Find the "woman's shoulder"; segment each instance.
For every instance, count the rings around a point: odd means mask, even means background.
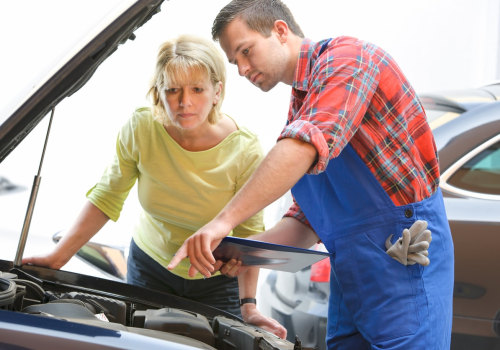
[[[245,126],[238,124],[232,117],[228,116],[235,124],[238,129],[230,135],[227,139],[228,143],[225,145],[229,147],[235,152],[239,152],[243,155],[245,159],[249,158],[257,157],[261,157],[263,153],[261,144],[257,134]]]
[[[151,108],[147,107],[140,107],[135,109],[131,116],[127,122],[126,125],[132,129],[135,130],[142,127],[150,127],[155,121]]]
[[[149,122],[153,120],[153,116],[151,108],[147,107],[139,107],[134,111],[131,119],[136,121],[137,122]]]
[[[233,122],[236,127],[236,129],[235,133],[240,137],[249,141],[254,142],[258,142],[258,138],[256,134],[245,126],[244,125],[240,125],[235,119],[230,116],[226,114],[224,115]]]
[[[120,136],[123,138],[128,136],[125,135],[138,135],[148,130],[150,130],[154,122],[154,118],[151,109],[148,107],[141,107],[134,110],[131,116],[123,123],[120,132]]]

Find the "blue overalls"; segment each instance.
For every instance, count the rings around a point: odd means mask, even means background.
[[[305,175],[292,189],[292,193],[317,234],[331,254],[331,272],[327,335],[327,349],[449,349],[451,335],[454,259],[452,240],[440,190],[424,201],[397,207],[352,147],[348,145],[337,158],[330,160],[326,170],[318,175]],[[393,233],[392,243],[399,239],[404,228],[408,228],[418,219],[426,220],[432,233],[432,241],[429,248],[430,265],[424,267],[418,264],[405,266],[388,256],[384,244],[387,237]]]

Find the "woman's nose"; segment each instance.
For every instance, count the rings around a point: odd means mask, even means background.
[[[179,96],[179,102],[181,106],[185,106],[190,105],[191,101],[190,95],[189,91],[186,91],[182,90]]]

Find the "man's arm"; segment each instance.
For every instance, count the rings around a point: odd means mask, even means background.
[[[233,198],[214,219],[201,228],[185,241],[167,267],[172,270],[182,259],[189,257],[191,264],[189,275],[194,276],[198,271],[209,278],[214,269],[215,260],[212,253],[224,237],[236,226],[261,210],[284,194],[302,177],[315,161],[317,152],[311,144],[291,138],[287,138],[279,141],[271,150],[249,180]]]
[[[261,241],[282,245],[285,245],[302,248],[309,248],[319,241],[319,237],[315,233],[312,228],[296,219],[291,217],[284,217],[272,228],[261,233],[251,236],[251,239]]]
[[[285,217],[272,228],[259,234],[250,236],[249,239],[282,245],[292,246],[302,248],[309,248],[319,241],[319,238],[313,230],[307,225],[292,217]],[[232,277],[238,276],[239,278],[247,268],[246,267],[242,267],[241,262],[234,259],[232,259],[225,263],[219,261],[214,265],[216,270],[220,269],[222,274]]]

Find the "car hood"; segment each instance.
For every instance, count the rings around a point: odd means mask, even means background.
[[[159,11],[163,0],[138,0],[136,1],[122,1],[85,39],[75,44],[71,52],[52,67],[51,72],[37,83],[36,87],[20,98],[20,102],[9,110],[3,111],[0,117],[0,164],[8,155],[60,101],[69,96],[81,88],[89,79],[102,62],[108,58],[121,44],[130,39],[134,38],[134,31],[145,23],[155,14]]]

